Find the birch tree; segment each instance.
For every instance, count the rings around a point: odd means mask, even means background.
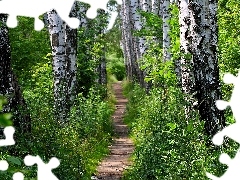
[[[65,24],[59,16],[55,10],[52,10],[47,13],[48,15],[48,26],[52,51],[53,63],[54,88],[54,102],[55,116],[57,120],[61,123],[62,123],[66,120],[67,116],[67,97],[66,95],[68,94],[66,76],[66,69],[65,44]]]
[[[70,111],[70,108],[73,103],[74,100],[76,95],[77,81],[77,29],[74,29],[70,28],[65,22],[65,45],[66,65],[66,71],[67,91],[67,100],[66,98],[67,104],[67,111]],[[77,17],[77,6],[76,2],[75,2],[70,13],[70,17]]]
[[[12,113],[13,115],[13,124],[16,129],[19,133],[27,133],[31,131],[31,121],[30,116],[28,112],[26,103],[22,95],[17,79],[12,70],[11,65],[11,51],[9,37],[9,33],[8,29],[6,25],[7,15],[5,14],[0,14],[0,24],[1,22],[0,29],[0,95],[6,97],[7,99],[7,104],[4,106],[3,113]]]
[[[140,43],[142,40],[141,36],[140,38],[133,35],[132,36],[132,47],[131,47],[134,54],[132,64],[133,62],[133,66],[136,72],[135,77],[138,83],[143,87],[144,87],[144,77],[143,73],[140,68],[140,65],[138,61],[142,56],[142,54],[140,48]],[[138,31],[141,30],[142,26],[141,17],[139,13],[140,7],[139,1],[137,0],[130,0],[130,14],[131,30],[133,33]]]
[[[79,28],[86,27],[87,25],[87,20],[86,13],[88,9],[86,5],[87,4],[85,4],[81,2],[77,3],[78,6],[77,7],[78,11],[77,9],[77,14],[78,18],[80,21]]]
[[[217,11],[217,1],[215,0],[211,1],[207,0],[189,0],[190,20],[191,23],[190,28],[190,33],[188,37],[190,44],[190,51],[193,57],[194,67],[194,75],[196,86],[197,91],[198,107],[201,119],[205,121],[205,129],[208,135],[213,135],[220,130],[225,126],[225,120],[223,112],[218,110],[215,104],[215,100],[222,99],[220,88],[219,75],[219,70],[217,58],[217,19],[216,15]]]
[[[170,21],[170,10],[169,8],[170,4],[170,0],[163,0],[162,8],[162,12],[163,28],[163,60],[165,61],[170,60],[171,57],[169,49],[170,49],[170,45],[171,45],[169,32],[170,30],[169,19]]]
[[[101,51],[99,55],[100,56],[99,59],[98,64],[99,64],[97,69],[98,77],[98,83],[105,86],[107,85],[107,79],[106,62],[105,45],[102,41],[101,39],[100,41],[100,47]],[[107,12],[106,14],[104,10],[99,10],[97,20],[98,35],[97,38],[99,38],[99,39],[103,37],[106,29],[107,27],[107,22],[106,17],[107,19]]]
[[[194,98],[193,94],[195,93],[194,89],[195,89],[194,81],[193,66],[192,58],[189,51],[189,45],[188,36],[190,33],[190,28],[189,30],[190,24],[190,16],[188,6],[188,0],[179,0],[178,2],[179,10],[179,14],[180,34],[180,48],[181,56],[180,61],[177,61],[177,69],[176,71],[178,76],[181,80],[181,84],[183,92],[187,94],[186,99],[186,101],[190,103],[185,108],[186,119],[187,118],[188,120],[190,112],[192,110],[194,102],[196,101]]]
[[[132,44],[131,38],[132,39],[131,35],[131,31],[129,21],[130,23],[129,12],[129,1],[125,0],[123,0],[122,6],[121,9],[122,27],[122,34],[124,50],[126,55],[124,60],[127,68],[127,76],[129,80],[133,80],[133,76],[135,73],[135,72],[132,61],[133,59]]]

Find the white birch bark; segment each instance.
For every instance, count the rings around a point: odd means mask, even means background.
[[[170,30],[170,25],[168,21],[170,20],[170,9],[169,11],[170,1],[168,0],[163,0],[162,9],[163,18],[162,16],[163,24],[163,60],[166,61],[170,60],[171,59],[171,55],[169,49],[170,51],[170,45],[171,45],[169,32]]]
[[[217,1],[201,0],[189,0],[189,5],[191,24],[190,29],[191,35],[190,33],[189,39],[191,43],[190,50],[193,56],[194,68],[194,74],[197,92],[197,95],[199,107],[199,111],[201,119],[205,121],[205,127],[206,133],[210,135],[210,136],[215,134],[225,126],[225,120],[223,112],[218,110],[215,104],[215,100],[222,99],[221,95],[219,77],[219,69],[217,59],[217,20],[216,16],[217,10]]]
[[[133,76],[134,72],[133,73],[132,58],[132,52],[131,45],[132,47],[131,40],[130,27],[129,10],[129,4],[127,0],[123,0],[122,7],[122,23],[123,41],[125,42],[125,46],[126,54],[127,59],[125,60],[127,68],[128,74],[127,72],[129,80],[133,80]]]
[[[160,15],[161,14],[160,10],[161,12],[161,5],[160,1],[162,0],[152,0],[152,13],[157,14],[155,15]]]
[[[12,70],[11,63],[11,51],[8,26],[6,26],[7,16],[6,14],[0,14],[0,24],[1,22],[0,31],[0,95],[5,97],[7,99],[7,103],[4,106],[2,112],[5,113],[11,113],[13,116],[13,124],[16,129],[16,132],[22,134],[22,133],[26,134],[31,132],[31,119],[29,113],[27,109],[27,105],[24,99],[19,85],[17,79]],[[2,137],[3,133],[1,128],[0,135]]]
[[[48,26],[49,31],[51,44],[53,60],[53,64],[54,84],[54,106],[56,119],[61,123],[62,123],[66,120],[67,114],[67,105],[66,107],[67,101],[66,96],[67,92],[66,73],[66,68],[65,47],[65,24],[59,16],[55,10],[52,10],[47,13],[48,15],[48,20],[49,28]]]
[[[74,100],[76,95],[77,79],[77,34],[77,29],[74,29],[70,28],[65,22],[65,43],[66,71],[67,91],[67,111],[70,111],[70,108],[73,103]],[[70,17],[77,17],[77,6],[76,2],[75,2],[70,13]]]
[[[140,7],[139,5],[139,1],[137,0],[130,0],[130,10],[132,15],[131,17],[131,21],[132,27],[134,31],[139,31],[142,27],[141,17],[138,11]],[[135,37],[133,37],[133,41],[135,42],[135,46],[134,50],[135,48],[136,58],[138,59],[142,56],[140,55],[139,42],[139,38]]]
[[[186,118],[187,120],[191,118],[189,115],[193,108],[193,105],[196,101],[193,95],[195,93],[194,90],[195,86],[194,85],[194,79],[193,68],[193,63],[192,58],[189,51],[189,45],[188,36],[190,33],[189,26],[190,28],[190,16],[188,6],[188,0],[180,0],[178,1],[179,13],[180,35],[180,47],[181,57],[180,59],[176,61],[176,71],[178,79],[180,80],[182,89],[185,94],[187,94],[186,98],[185,98],[188,103],[190,104],[185,106],[185,112]]]
[[[77,5],[78,9],[77,14],[78,18],[80,21],[79,28],[86,27],[87,25],[87,19],[86,14],[88,9],[84,3],[78,2]]]
[[[139,44],[141,57],[143,57],[143,56],[146,52],[148,48],[147,43],[146,37],[140,37],[139,40]],[[151,8],[152,3],[151,0],[140,0],[141,8],[141,10],[146,12],[150,12],[152,11]],[[142,19],[142,27],[146,24],[145,21],[146,21],[143,17]]]
[[[136,36],[132,35],[132,52],[134,53],[133,56],[132,64],[134,69],[135,69],[135,78],[139,84],[143,87],[144,87],[144,80],[143,73],[140,68],[138,61],[141,57],[141,55],[139,47],[139,37],[134,37]],[[137,31],[138,31],[142,28],[142,24],[140,15],[139,13],[140,5],[138,0],[130,0],[130,10],[129,16],[130,14],[131,30],[132,32]]]

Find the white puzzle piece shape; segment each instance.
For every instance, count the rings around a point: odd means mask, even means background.
[[[15,143],[13,136],[15,131],[14,127],[10,126],[8,126],[4,128],[4,132],[3,132],[5,136],[5,139],[0,139],[0,147],[3,146],[7,146],[14,145]]]
[[[1,0],[0,3],[0,13],[9,14],[7,21],[7,26],[11,28],[15,28],[18,25],[17,16],[22,16],[31,17],[35,19],[35,21],[34,26],[35,30],[39,31],[43,29],[44,25],[43,21],[39,19],[39,16],[46,12],[52,10],[50,9],[55,9],[62,20],[66,22],[71,28],[75,29],[79,27],[79,25],[80,21],[76,18],[72,17],[69,17],[70,12],[75,1],[75,0],[20,0]],[[93,0],[77,0],[78,1],[90,4],[91,7],[88,9],[87,13],[87,17],[92,19],[96,17],[97,15],[97,10],[100,9],[107,10],[107,4],[109,0],[103,0],[99,1]],[[120,4],[122,3],[121,0],[117,0],[117,3]]]
[[[52,173],[52,169],[53,169],[57,168],[60,164],[60,161],[56,158],[54,157],[50,159],[49,163],[45,164],[42,160],[38,155],[36,156],[27,155],[24,159],[24,161],[25,165],[30,166],[37,164],[38,168],[37,175],[38,180],[58,180],[58,178]]]
[[[240,70],[237,77],[236,77],[231,74],[228,73],[224,75],[224,79],[223,79],[226,84],[231,84],[231,82],[234,86],[232,93],[232,95],[229,102],[221,100],[216,100],[216,105],[219,110],[223,110],[228,106],[232,107],[231,108],[236,122],[226,127],[222,130],[216,134],[214,136],[212,140],[214,144],[220,146],[224,141],[224,137],[226,136],[239,143],[240,145],[240,135],[239,131],[240,127],[240,113],[239,109],[240,103]],[[236,180],[240,179],[240,173],[239,169],[240,165],[240,148],[237,152],[236,156],[232,159],[226,154],[224,153],[220,155],[219,161],[223,164],[229,165],[227,170],[221,177],[217,177],[207,172],[206,174],[208,178],[212,179],[213,180]]]
[[[224,140],[224,136],[227,136],[240,144],[240,135],[239,131],[240,127],[240,113],[239,109],[240,105],[240,70],[237,77],[236,77],[231,74],[228,73],[224,75],[224,82],[228,84],[232,83],[234,86],[232,93],[232,95],[229,102],[221,100],[217,100],[216,103],[216,105],[219,110],[223,110],[228,106],[230,106],[232,110],[233,114],[234,117],[236,122],[226,127],[215,135],[214,136],[212,140],[214,144],[219,146],[222,145],[222,144]]]
[[[4,160],[0,160],[0,171],[6,171],[7,170],[9,166],[8,162]]]
[[[208,178],[212,179],[213,180],[239,180],[240,178],[240,173],[239,169],[240,165],[240,148],[237,152],[237,153],[233,159],[230,158],[226,153],[222,153],[219,158],[219,161],[223,164],[229,165],[227,170],[221,177],[217,177],[207,172],[206,174]]]

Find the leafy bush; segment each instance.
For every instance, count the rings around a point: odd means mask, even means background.
[[[133,156],[133,166],[129,170],[125,172],[125,179],[130,180],[141,179],[145,180],[162,179],[207,179],[206,175],[206,171],[218,176],[222,175],[226,167],[218,162],[219,153],[226,152],[233,155],[238,147],[236,143],[230,142],[225,147],[215,148],[206,146],[207,138],[203,133],[204,128],[197,112],[193,110],[189,113],[190,118],[186,120],[185,111],[185,107],[187,104],[185,96],[177,86],[175,74],[173,68],[173,63],[168,62],[166,63],[160,63],[158,67],[150,74],[150,78],[154,77],[156,86],[148,95],[137,85],[125,83],[124,89],[125,95],[129,98],[125,120],[131,128],[131,135],[135,144],[135,150]]]
[[[9,156],[11,152],[8,152],[8,148],[3,148],[4,152],[1,156],[2,159],[11,158],[13,163],[11,163],[11,169],[3,173],[5,179],[11,179],[13,173],[19,171],[24,173],[26,179],[31,179],[36,177],[36,166],[30,167],[24,166],[23,159],[27,154],[34,155],[39,155],[46,163],[53,157],[57,157],[60,161],[60,166],[52,171],[60,180],[90,179],[91,174],[95,172],[97,164],[101,158],[108,153],[108,146],[112,139],[112,124],[110,117],[113,112],[113,105],[101,97],[101,93],[98,89],[92,88],[87,97],[83,97],[83,95],[79,94],[70,113],[69,123],[68,123],[61,127],[54,119],[53,109],[52,80],[52,67],[49,63],[44,63],[33,66],[31,73],[32,77],[25,83],[25,87],[23,93],[31,114],[32,124],[32,130],[31,135],[28,136],[18,135],[18,140],[16,146],[14,146],[14,151],[19,153],[15,156]]]
[[[107,67],[107,71],[109,75],[114,75],[117,79],[118,81],[122,81],[124,79],[125,75],[125,66],[122,58],[117,58],[113,55],[112,55],[107,58],[108,60]]]

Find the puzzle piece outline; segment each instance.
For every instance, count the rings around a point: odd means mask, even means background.
[[[232,124],[226,127],[222,130],[220,132],[216,133],[212,139],[212,141],[214,144],[219,146],[222,145],[225,136],[226,136],[234,140],[240,144],[240,135],[238,132],[240,128],[240,113],[238,113],[238,108],[240,104],[240,97],[238,94],[240,91],[240,71],[239,71],[237,76],[231,75],[233,74],[227,73],[225,74],[223,79],[226,84],[233,84],[234,86],[230,100],[228,102],[223,100],[218,100],[216,101],[216,105],[219,110],[223,110],[227,108],[226,107],[230,106],[232,110],[233,115],[235,119],[235,123]],[[217,177],[207,172],[206,173],[207,177],[213,180],[226,180],[230,179],[232,180],[236,180],[240,178],[240,172],[238,168],[240,165],[240,150],[239,148],[234,158],[232,160],[226,153],[222,153],[219,158],[219,161],[223,164],[224,164],[228,165],[228,169],[225,172],[221,177]]]
[[[60,165],[60,161],[55,157],[51,158],[48,163],[44,163],[40,157],[40,156],[36,155],[38,156],[27,155],[24,159],[24,162],[26,166],[34,166],[32,165],[37,164],[37,176],[38,180],[45,180],[46,178],[50,180],[60,180],[51,172],[53,171],[51,170],[56,168]]]
[[[79,27],[80,21],[80,20],[74,17],[69,17],[70,12],[75,1],[75,0],[20,0],[22,1],[16,0],[1,0],[0,3],[0,13],[8,14],[7,25],[8,27],[13,28],[17,27],[18,23],[17,16],[20,16],[31,17],[35,19],[34,26],[35,30],[38,31],[42,30],[44,28],[44,24],[42,20],[39,19],[39,16],[53,9],[55,9],[58,14],[62,20],[66,22],[72,29],[75,29]],[[109,0],[102,0],[98,2],[94,0],[76,0],[77,1],[89,4],[90,8],[88,9],[86,14],[90,19],[94,19],[97,15],[97,10],[100,9],[107,11],[107,4]],[[122,0],[116,0],[118,4],[122,4]]]
[[[13,126],[9,126],[5,127],[3,132],[5,137],[5,139],[0,139],[0,147],[5,146],[10,146],[15,144],[15,140],[14,140],[13,136],[15,132],[15,130]]]

